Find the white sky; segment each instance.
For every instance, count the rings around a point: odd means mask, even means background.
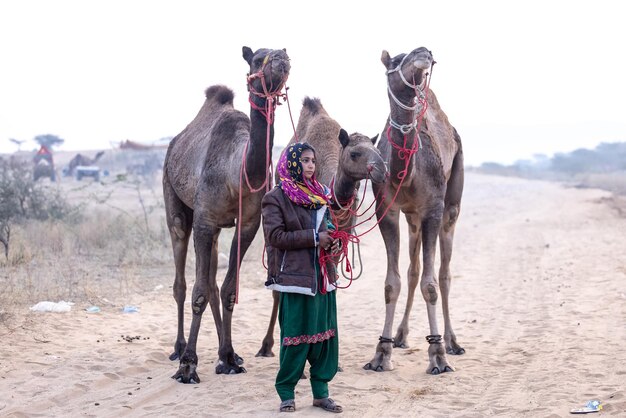
[[[350,2],[321,0],[314,2],[282,1],[208,1],[110,0],[104,1],[24,0],[0,2],[0,153],[18,149],[8,138],[27,140],[21,150],[36,148],[33,138],[40,134],[54,134],[66,140],[60,150],[88,150],[108,147],[124,138],[147,143],[179,133],[194,117],[203,103],[205,87],[221,83],[235,89],[235,107],[249,114],[245,78],[248,67],[240,48],[286,48],[293,65],[288,83],[291,108],[295,125],[304,96],[319,97],[329,113],[349,132],[357,131],[372,136],[382,130],[389,108],[381,52],[384,48],[393,56],[423,45],[431,50],[437,62],[430,85],[463,141],[467,165],[476,165],[486,161],[508,163],[540,153],[568,152],[580,147],[592,148],[601,142],[626,141],[626,78],[626,26],[621,1],[417,1]],[[285,144],[293,133],[287,105],[277,110],[275,144]]]

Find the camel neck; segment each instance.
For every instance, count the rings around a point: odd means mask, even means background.
[[[391,149],[391,156],[389,169],[392,182],[399,178],[398,174],[406,170],[405,178],[410,176],[413,170],[413,162],[416,154],[409,151],[418,146],[418,138],[415,120],[415,115],[414,111],[401,108],[392,103],[389,123],[390,127],[388,130],[389,140],[393,145]],[[407,165],[406,157],[410,159]]]
[[[259,186],[266,178],[268,168],[267,165],[268,157],[271,164],[271,156],[273,144],[274,130],[273,124],[269,124],[269,130],[266,116],[254,106],[251,106],[250,113],[250,119],[251,123],[250,130],[250,140],[248,146],[246,157],[246,170],[254,188]],[[255,97],[251,97],[257,107],[265,109],[265,99]]]
[[[346,205],[350,205],[353,198],[355,194],[355,190],[357,183],[346,175],[345,175],[341,170],[337,172],[333,186],[333,191],[334,197],[337,203],[341,206],[346,207]]]

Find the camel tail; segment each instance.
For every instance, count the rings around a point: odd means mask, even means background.
[[[225,86],[221,85],[215,85],[210,87],[205,90],[205,96],[207,100],[215,101],[222,105],[227,104],[233,104],[234,96],[233,91],[229,88]]]

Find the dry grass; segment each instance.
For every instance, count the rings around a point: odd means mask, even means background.
[[[0,305],[5,315],[13,307],[33,304],[42,300],[89,301],[96,304],[104,300],[119,301],[134,293],[140,293],[153,288],[157,284],[168,284],[173,276],[171,249],[165,223],[161,190],[153,179],[149,182],[107,179],[103,184],[65,179],[60,185],[51,184],[47,187],[60,187],[70,203],[81,206],[82,218],[76,222],[45,222],[33,221],[13,227],[9,257],[0,259]]]
[[[100,184],[89,179],[81,181],[65,178],[58,184],[47,183],[47,187],[59,187],[70,203],[81,207],[81,218],[75,222],[32,222],[13,226],[9,258],[0,257],[0,323],[7,322],[15,309],[22,309],[44,300],[82,302],[100,306],[128,304],[135,297],[152,290],[158,285],[171,288],[175,274],[170,239],[166,226],[160,178],[161,174],[157,173],[152,178],[104,178]],[[195,276],[195,257],[192,237],[189,247],[186,272],[188,288],[192,286]],[[229,254],[234,228],[222,230],[219,240],[220,253]],[[257,238],[249,251],[262,251],[262,241]]]

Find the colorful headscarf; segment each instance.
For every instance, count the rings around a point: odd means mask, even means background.
[[[329,189],[317,181],[315,174],[308,182],[303,176],[303,168],[300,159],[303,152],[307,150],[315,151],[313,147],[306,143],[296,143],[287,147],[283,152],[277,164],[277,170],[280,180],[280,186],[289,199],[295,204],[312,209],[318,209],[327,204],[330,199],[329,193]]]

